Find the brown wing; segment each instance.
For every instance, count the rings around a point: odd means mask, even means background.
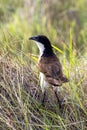
[[[58,86],[62,85],[61,78],[62,77],[62,73],[61,66],[59,64],[54,62],[53,64],[47,64],[49,65],[45,67],[46,69],[45,68],[45,73],[44,73],[46,77],[46,79],[49,83],[53,85]]]
[[[53,60],[52,57],[46,60],[46,57],[45,59],[43,58],[39,61],[38,66],[38,67],[40,71],[40,72],[44,73],[45,77],[46,77],[46,81],[50,84],[55,85],[53,86],[58,86],[62,85],[62,82],[66,82],[67,80],[67,78],[63,77],[62,71],[62,67],[58,59],[54,57],[53,56]]]

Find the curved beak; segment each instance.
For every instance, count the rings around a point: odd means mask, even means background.
[[[37,36],[33,36],[29,38],[29,40],[33,40],[37,41]]]

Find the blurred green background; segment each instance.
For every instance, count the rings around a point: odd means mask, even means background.
[[[0,130],[87,130],[87,0],[0,0]],[[39,92],[40,87],[39,82],[39,75],[38,70],[36,66],[37,55],[39,54],[37,46],[31,41],[29,41],[29,37],[39,34],[43,34],[47,36],[50,40],[54,48],[55,53],[57,54],[63,67],[63,72],[68,78],[70,82],[66,84],[62,85],[60,93],[64,100],[64,106],[62,110],[63,111],[59,110],[58,105],[54,100],[55,98],[50,91],[47,95],[49,100],[47,101],[46,107],[42,107],[41,102],[42,94],[40,90]]]
[[[70,30],[71,28],[73,48],[75,49],[76,56],[77,55],[78,55],[86,53],[87,43],[87,0],[52,0],[54,1],[46,0],[7,0],[0,0],[0,49],[1,53],[4,52],[12,53],[17,56],[20,52],[22,50],[24,54],[30,52],[37,53],[37,47],[33,45],[29,42],[28,37],[34,35],[43,34],[49,37],[53,44],[60,48],[61,50],[68,47],[70,42]],[[68,52],[67,48],[67,52],[68,54]]]

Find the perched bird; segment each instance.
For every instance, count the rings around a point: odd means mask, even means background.
[[[65,78],[62,71],[62,67],[60,62],[56,55],[54,54],[53,49],[49,40],[46,36],[42,35],[37,35],[39,36],[34,36],[29,38],[29,40],[34,40],[36,43],[39,49],[40,53],[37,66],[40,72],[40,83],[41,89],[43,93],[43,97],[42,104],[44,104],[45,92],[45,91],[48,86],[52,86],[50,87],[55,88],[55,86],[58,87],[56,86],[61,86],[63,82],[64,83],[69,81],[68,80],[66,77]],[[58,98],[57,93],[55,90],[55,94],[57,98],[58,102],[59,103],[60,103],[59,100],[59,96]]]

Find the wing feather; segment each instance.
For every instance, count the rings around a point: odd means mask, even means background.
[[[48,60],[47,61],[42,59],[38,64],[38,67],[41,73],[42,72],[45,76],[45,78],[48,83],[53,85],[56,86],[61,86],[63,82],[67,82],[67,78],[65,77],[63,77],[62,68],[61,64],[60,63],[58,58],[55,59],[55,57],[52,61]]]

